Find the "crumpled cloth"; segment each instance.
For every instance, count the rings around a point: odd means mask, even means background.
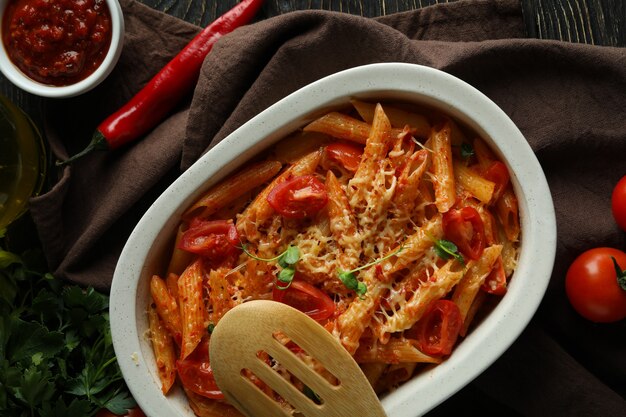
[[[398,61],[427,65],[451,73],[482,91],[505,111],[525,135],[545,171],[556,208],[558,235],[557,258],[547,294],[528,328],[504,355],[468,386],[429,413],[435,417],[455,414],[493,416],[626,416],[626,320],[612,324],[593,324],[579,317],[568,304],[564,289],[565,271],[576,255],[591,247],[608,246],[626,250],[626,234],[615,225],[610,210],[611,187],[626,173],[626,48],[603,47],[525,38],[522,16],[517,0],[483,0],[458,2],[371,19],[336,12],[300,11],[266,19],[239,29],[221,39],[205,61],[195,90],[172,114],[142,140],[115,151],[92,154],[61,170],[58,182],[47,193],[32,199],[30,208],[49,263],[56,275],[73,282],[108,290],[117,259],[131,230],[156,197],[183,171],[212,146],[262,110],[302,86],[337,71],[369,63]],[[95,90],[78,98],[50,101],[45,114],[45,134],[55,155],[61,159],[82,149],[101,120],[128,100],[199,31],[197,27],[144,6],[132,0],[122,0],[127,29],[122,57],[112,75]]]

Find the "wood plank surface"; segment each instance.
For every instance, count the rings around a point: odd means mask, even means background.
[[[626,46],[626,3],[622,0],[521,0],[528,36],[533,38],[546,39],[554,39],[572,42],[609,46]]]
[[[626,46],[626,2],[622,0],[520,0],[528,35],[533,38],[562,40],[566,41],[609,46]],[[264,5],[258,17],[265,18],[282,14],[295,10],[317,9],[342,12],[369,17],[373,17],[430,6],[435,4],[452,2],[456,0],[288,0],[271,0]],[[210,0],[206,2],[201,0],[140,0],[145,4],[203,27],[235,4],[236,0]]]

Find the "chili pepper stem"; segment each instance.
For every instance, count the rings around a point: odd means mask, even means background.
[[[64,166],[69,163],[77,159],[94,151],[99,150],[108,150],[109,148],[107,141],[103,134],[97,130],[92,137],[92,139],[86,148],[77,154],[67,159],[62,161],[60,160],[56,162],[56,166]]]

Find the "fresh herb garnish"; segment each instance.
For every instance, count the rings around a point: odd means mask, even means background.
[[[261,258],[254,255],[247,251],[246,247],[242,244],[241,248],[246,255],[256,260],[267,262],[276,261],[281,268],[281,269],[277,275],[277,280],[284,285],[277,285],[276,288],[283,290],[288,289],[295,275],[295,264],[300,260],[300,252],[298,247],[290,245],[286,250],[276,257],[270,258]]]
[[[213,332],[215,328],[215,324],[213,323],[209,323],[207,327],[207,330],[209,334],[213,334],[211,333]]]
[[[443,239],[434,239],[434,248],[437,255],[442,259],[447,260],[453,258],[463,265],[465,265],[465,261],[463,257],[460,253],[457,246],[453,242]]]
[[[465,142],[461,144],[460,150],[460,154],[463,159],[466,160],[470,158],[475,155],[475,152],[471,144]]]
[[[338,270],[338,276],[345,286],[349,289],[355,291],[355,293],[361,297],[367,292],[367,286],[362,282],[357,279],[354,273],[356,271],[344,271]]]
[[[626,270],[622,270],[616,260],[612,255],[611,258],[613,262],[616,273],[618,284],[622,289],[622,290],[626,291]]]
[[[0,248],[0,414],[21,417],[93,416],[103,407],[116,414],[123,414],[136,405],[128,391],[118,367],[113,349],[108,316],[108,297],[91,288],[85,289],[72,285],[67,285],[46,272],[41,251],[30,251],[19,256]]]
[[[404,248],[402,244],[398,249],[379,259],[366,264],[356,268],[349,271],[338,270],[337,273],[339,278],[346,287],[354,292],[362,298],[367,291],[367,285],[357,279],[355,273],[359,271],[375,265],[397,254]]]

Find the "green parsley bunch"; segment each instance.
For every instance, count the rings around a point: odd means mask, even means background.
[[[90,288],[85,290],[77,286],[67,285],[46,272],[41,251],[30,251],[19,256],[0,248],[0,415],[16,417],[56,417],[79,416],[91,417],[104,407],[115,414],[125,414],[126,410],[136,405],[129,393],[117,364],[113,349],[108,316],[108,297]]]

